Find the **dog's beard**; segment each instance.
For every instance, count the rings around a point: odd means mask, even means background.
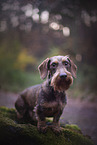
[[[59,73],[56,73],[52,78],[51,82],[51,86],[53,86],[54,90],[57,91],[61,92],[66,90],[72,85],[73,81],[73,79],[71,75],[67,75],[67,77],[65,78],[60,78]]]

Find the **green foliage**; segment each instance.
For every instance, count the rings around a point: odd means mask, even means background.
[[[10,42],[6,40],[6,41],[1,44],[0,49],[0,84],[2,87],[4,81],[5,82],[10,84],[13,80],[14,82],[14,77],[15,73],[14,75],[15,70],[14,69],[14,64],[15,62],[20,49],[20,45],[18,41],[14,40],[13,40],[11,44]]]
[[[42,81],[40,78],[39,73],[37,72],[35,73],[31,72],[17,71],[13,71],[11,76],[11,80],[9,77],[2,83],[4,84],[1,84],[2,89],[4,90],[16,92],[22,91],[24,89],[30,86],[41,83]]]
[[[36,71],[32,72],[31,73],[27,71],[30,67],[30,71],[34,69],[35,69],[36,63],[37,65],[37,60],[34,56],[28,55],[27,50],[23,49],[21,50],[22,47],[19,41],[15,39],[15,41],[13,38],[13,41],[6,40],[1,43],[0,48],[0,88],[5,90],[12,91],[19,91],[27,87],[41,82],[39,75]]]
[[[4,73],[4,71],[8,71],[8,70],[12,69],[18,54],[20,50],[20,46],[21,47],[18,41],[17,40],[13,40],[10,44],[10,42],[6,40],[7,41],[3,42],[2,43],[0,46],[0,71],[1,69],[0,74],[1,72]]]
[[[64,55],[64,56],[68,54],[64,52],[66,52],[67,51],[63,51],[61,48],[57,47],[52,47],[46,55],[46,57],[50,57],[60,55]]]
[[[48,129],[47,133],[43,134],[40,134],[37,130],[36,126],[35,126],[31,124],[17,124],[16,119],[16,114],[14,109],[9,109],[4,107],[0,107],[0,144],[5,145],[5,144],[12,145],[28,145],[26,144],[32,145],[30,144],[37,145],[93,145],[92,141],[89,139],[85,137],[81,134],[77,132],[73,129],[69,127],[69,128],[67,127],[63,128],[62,134],[61,135],[57,135],[53,133],[51,129]],[[75,128],[74,126],[73,128]],[[5,138],[6,136],[6,140]]]
[[[23,49],[18,55],[16,61],[14,65],[15,68],[21,70],[25,70],[28,64],[32,66],[36,64],[37,64],[37,59],[33,56],[28,54],[26,49]]]
[[[53,49],[52,47],[47,55],[49,56],[47,57],[50,57],[60,55],[61,55],[61,50],[57,47],[53,47]]]
[[[65,128],[73,130],[77,132],[81,133],[81,130],[77,125],[73,124],[69,124],[71,125],[67,124],[66,123]]]

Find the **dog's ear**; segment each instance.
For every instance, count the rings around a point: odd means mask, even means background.
[[[71,67],[71,73],[74,78],[76,78],[77,67],[74,63],[70,58],[66,58],[70,61]]]
[[[40,73],[41,79],[45,79],[47,76],[48,70],[48,66],[49,58],[45,59],[38,67],[38,69]]]

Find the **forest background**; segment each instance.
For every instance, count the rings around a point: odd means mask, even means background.
[[[97,97],[97,5],[96,1],[86,0],[45,0],[1,0],[0,3],[0,89],[5,91],[18,92],[28,87],[42,82],[39,75],[38,69],[38,65],[45,59],[52,56],[57,55],[69,55],[72,60],[74,61],[78,68],[77,71],[77,78],[74,82],[74,84],[71,88],[69,92],[72,97],[78,97],[82,99],[87,99],[91,101],[97,100],[96,95]]]

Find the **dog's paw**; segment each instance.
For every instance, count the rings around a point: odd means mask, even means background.
[[[37,128],[40,133],[46,133],[47,131],[47,126],[45,121],[38,121]]]
[[[38,126],[37,128],[40,133],[46,133],[47,131],[47,126],[43,126],[42,128],[42,126]]]
[[[60,135],[62,132],[62,128],[60,126],[52,125],[51,128],[53,132],[57,135]]]

